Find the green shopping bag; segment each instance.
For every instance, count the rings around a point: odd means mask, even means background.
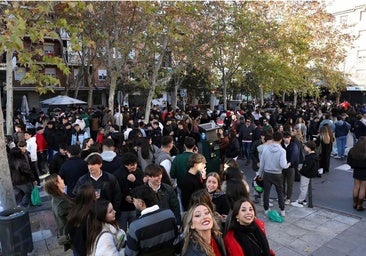
[[[267,215],[270,221],[281,223],[285,220],[284,219],[281,215],[280,217],[279,213],[275,210],[272,210],[268,211]]]
[[[34,186],[32,191],[31,194],[31,202],[33,206],[38,206],[42,205],[42,201],[40,195],[39,190],[37,186]]]

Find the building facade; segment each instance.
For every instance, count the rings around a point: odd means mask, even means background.
[[[353,45],[347,49],[347,55],[345,60],[340,67],[340,70],[349,75],[349,85],[347,90],[350,100],[360,103],[366,103],[366,0],[353,0],[347,1],[341,0],[339,1],[332,1],[329,5],[328,11],[334,15],[337,26],[344,29],[344,30],[355,38]]]

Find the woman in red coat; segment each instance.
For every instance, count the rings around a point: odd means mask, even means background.
[[[274,256],[275,254],[269,247],[268,241],[266,236],[263,222],[255,217],[256,213],[254,204],[250,200],[242,198],[235,203],[233,209],[232,215],[232,219],[229,230],[224,239],[226,249],[228,255],[243,256],[247,255],[254,256]]]

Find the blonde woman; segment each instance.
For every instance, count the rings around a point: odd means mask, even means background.
[[[192,206],[187,212],[184,218],[183,223],[184,230],[183,230],[185,239],[182,251],[182,255],[185,256],[197,255],[198,256],[227,256],[226,251],[224,246],[222,237],[219,226],[215,220],[214,215],[211,209],[207,205],[202,203],[199,203]]]
[[[329,172],[330,160],[333,144],[334,139],[332,130],[331,129],[328,125],[325,125],[320,128],[318,141],[317,139],[316,143],[318,148],[318,153],[320,158],[319,165],[320,168],[323,168],[323,173],[325,173]]]

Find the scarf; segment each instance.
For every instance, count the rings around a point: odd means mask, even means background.
[[[264,234],[255,223],[254,220],[252,223],[246,226],[242,225],[235,221],[234,230],[234,236],[237,241],[240,245],[245,255],[258,256],[270,256],[270,250],[269,246],[268,241]]]

